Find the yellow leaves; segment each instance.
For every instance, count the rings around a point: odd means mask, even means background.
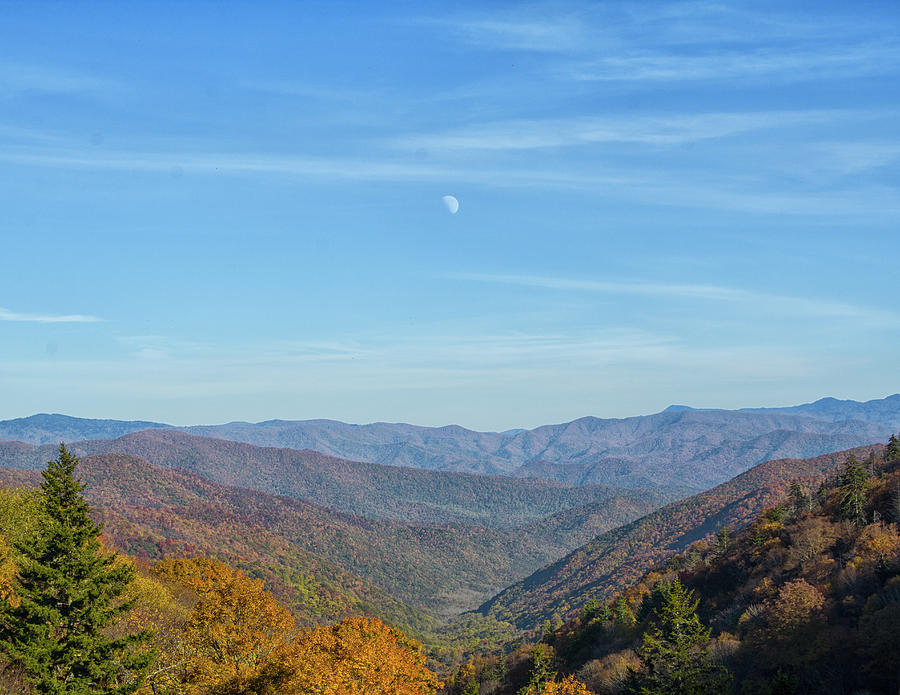
[[[772,580],[769,576],[764,576],[757,586],[753,589],[753,593],[756,598],[773,598],[777,592],[777,588]]]
[[[271,691],[284,695],[304,695],[313,693],[319,695],[432,695],[442,685],[427,667],[419,644],[394,628],[387,626],[375,618],[349,618],[336,625],[319,627],[304,635],[285,650],[278,666],[279,675],[277,688]]]
[[[19,599],[15,591],[14,584],[18,569],[13,558],[12,549],[4,537],[0,534],[0,601],[8,602],[13,607],[19,604]]]
[[[197,591],[199,599],[185,621],[182,639],[185,648],[184,683],[190,686],[187,692],[203,692],[226,682],[246,682],[257,676],[268,659],[293,636],[294,618],[264,587],[261,580],[252,579],[220,562],[206,558],[163,560],[153,568],[158,576],[174,580]]]
[[[861,533],[856,545],[857,552],[862,559],[872,561],[879,565],[884,565],[889,561],[900,556],[900,536],[898,536],[896,524],[888,524],[883,527],[873,526],[866,527]]]
[[[592,691],[588,690],[584,684],[576,680],[572,675],[560,682],[548,682],[542,692],[542,695],[593,695]]]
[[[212,590],[215,586],[225,584],[234,574],[234,570],[223,563],[209,558],[166,558],[157,563],[153,569],[154,573],[161,577],[180,583],[202,593]]]
[[[784,530],[784,523],[777,521],[766,521],[759,524],[757,528],[759,532],[768,536],[773,536]]]

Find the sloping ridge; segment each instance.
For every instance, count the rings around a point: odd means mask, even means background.
[[[603,534],[559,560],[506,589],[478,608],[479,612],[512,622],[522,629],[534,628],[544,620],[580,607],[590,595],[607,596],[638,578],[649,568],[724,525],[738,528],[750,522],[765,508],[783,498],[792,479],[800,478],[812,486],[839,467],[851,452],[861,459],[884,447],[876,444],[805,459],[782,459],[765,462],[712,489],[663,507],[636,521]]]
[[[188,470],[225,485],[236,485],[272,494],[308,500],[321,506],[368,517],[422,523],[458,522],[503,527],[519,526],[577,506],[625,497],[654,508],[676,497],[662,492],[601,486],[574,487],[555,481],[434,471],[349,461],[310,451],[265,447],[204,437],[168,430],[151,430],[129,434],[115,440],[100,440],[72,443],[71,448],[80,455],[124,452],[159,466]],[[54,446],[24,450],[20,444],[0,443],[0,464],[9,467],[41,467],[56,454]]]
[[[243,483],[278,477],[278,470],[266,470],[266,460],[243,459],[248,476],[224,475],[232,485],[225,485],[200,475],[216,468],[214,459],[204,459],[191,449],[163,468],[130,455],[85,456],[89,494],[102,505],[119,540],[127,549],[154,557],[173,551],[170,540],[179,539],[178,549],[200,544],[211,552],[217,547],[212,538],[223,546],[264,544],[268,561],[289,551],[271,549],[278,547],[310,552],[366,580],[381,590],[417,608],[444,615],[472,609],[497,590],[587,540],[589,532],[608,529],[644,514],[658,505],[635,497],[605,496],[602,503],[566,510],[563,517],[550,516],[515,529],[469,524],[409,523],[354,515],[295,498],[270,494]],[[153,432],[127,437],[129,443],[149,437],[158,447],[152,452],[158,457],[172,456],[162,445],[172,437],[185,442],[237,447],[245,455],[259,450],[275,456],[305,453],[269,450],[172,432]],[[32,449],[31,471],[4,471],[5,480],[39,480],[37,470],[54,453],[46,447]],[[201,461],[199,475],[175,464]],[[402,472],[436,476],[442,481],[454,475],[397,469]],[[524,482],[502,477],[503,484],[514,485]],[[320,465],[329,457],[313,454]],[[4,445],[0,444],[0,466],[4,461]],[[104,447],[114,446],[116,440],[103,442]],[[585,491],[560,488],[562,493]],[[102,462],[103,475],[95,473]],[[375,469],[384,468],[373,464],[362,464]]]
[[[155,561],[166,556],[212,556],[265,580],[269,588],[294,611],[300,619],[310,622],[335,620],[350,614],[373,613],[419,634],[433,629],[433,620],[345,568],[291,541],[265,514],[279,511],[279,500],[269,500],[262,493],[226,488],[186,472],[160,469],[128,454],[108,454],[82,458],[77,476],[86,483],[85,494],[100,521],[104,524],[104,534],[115,546],[136,557]],[[36,486],[41,480],[39,471],[0,469],[0,487]],[[299,523],[324,515],[310,505],[290,500],[287,509],[296,514]]]

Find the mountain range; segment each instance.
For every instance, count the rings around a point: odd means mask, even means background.
[[[863,402],[825,398],[812,403],[784,408],[762,408],[738,410],[699,410],[677,405],[657,414],[618,419],[582,418],[570,422],[502,433],[478,432],[454,425],[433,428],[402,424],[380,423],[357,425],[328,420],[244,422],[176,428],[165,424],[140,421],[86,420],[59,415],[40,415],[0,422],[0,438],[38,444],[114,438],[146,429],[175,429],[192,434],[276,448],[307,449],[342,459],[426,469],[558,479],[574,485],[604,484],[619,487],[679,486],[699,491],[720,483],[761,462],[779,458],[803,458],[883,440],[900,427],[900,393],[885,398]]]
[[[0,422],[0,486],[33,485],[62,440],[81,457],[86,491],[115,546],[149,561],[172,555],[212,555],[262,578],[300,617],[313,622],[361,612],[378,614],[429,640],[445,639],[451,615],[468,629],[524,631],[578,609],[590,596],[606,597],[658,562],[727,525],[740,528],[783,495],[792,478],[814,487],[852,452],[864,458],[900,427],[900,395],[863,403],[828,399],[789,408],[724,411],[674,406],[654,415],[617,419],[581,418],[572,422],[500,433],[478,432],[455,426],[432,428],[386,423],[355,425],[326,420],[288,421],[181,427],[145,421],[89,420],[60,415],[39,415]]]

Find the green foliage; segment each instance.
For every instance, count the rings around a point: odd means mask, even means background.
[[[600,608],[600,603],[596,597],[591,597],[584,605],[581,612],[581,617],[582,621],[586,622],[596,616]]]
[[[724,556],[727,552],[730,546],[731,536],[731,528],[727,525],[723,525],[716,534],[716,539],[714,549],[715,554],[719,557]]]
[[[517,695],[540,695],[543,691],[546,684],[554,680],[556,676],[556,672],[551,670],[552,656],[552,649],[540,643],[533,648],[531,656],[531,667],[528,683],[518,691]]]
[[[842,519],[858,525],[864,525],[866,520],[866,491],[868,475],[865,469],[859,462],[855,456],[851,454],[847,459],[841,478],[841,495],[840,510]]]
[[[768,521],[775,523],[782,523],[787,519],[788,515],[787,507],[785,504],[781,503],[772,508],[766,512],[765,517]]]
[[[624,628],[629,628],[635,624],[635,615],[625,599],[624,595],[619,595],[616,600],[614,605],[613,612],[615,622],[620,626]]]
[[[610,623],[613,619],[613,614],[609,604],[607,603],[603,603],[600,608],[596,616],[599,621],[604,625]]]
[[[641,669],[630,669],[626,689],[628,693],[644,695],[712,695],[729,692],[731,677],[724,668],[710,659],[708,649],[710,630],[702,625],[696,612],[699,602],[676,576],[670,583],[661,587],[662,604],[655,612],[655,622],[645,633],[637,654],[642,664]]]
[[[101,528],[91,519],[89,506],[82,496],[82,484],[73,477],[78,461],[61,444],[58,459],[47,464],[40,493],[40,513],[34,535],[17,544],[19,570],[14,586],[17,601],[0,603],[0,650],[5,658],[22,669],[38,694],[45,695],[123,695],[134,692],[140,684],[140,677],[154,656],[149,652],[138,654],[134,649],[150,637],[145,633],[135,633],[112,639],[103,632],[130,608],[130,603],[120,599],[134,577],[134,567],[102,549],[99,539]]]
[[[887,444],[885,451],[884,457],[887,462],[891,462],[900,459],[900,439],[892,433]]]

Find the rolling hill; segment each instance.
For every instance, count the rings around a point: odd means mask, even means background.
[[[452,522],[507,527],[526,525],[553,514],[588,504],[601,503],[613,510],[617,501],[646,512],[682,495],[677,491],[671,494],[653,490],[619,489],[606,486],[576,486],[552,481],[434,471],[348,461],[310,451],[262,447],[165,430],[148,430],[113,439],[76,442],[71,448],[80,455],[119,453],[133,455],[157,466],[188,470],[225,485],[236,485],[272,494],[308,500],[318,505],[371,518],[430,523]],[[18,443],[0,443],[0,468],[41,468],[55,456],[55,446],[34,447]],[[609,521],[613,525],[626,517],[611,515]]]
[[[86,495],[105,518],[107,532],[118,546],[135,555],[156,559],[165,555],[202,552],[239,565],[251,561],[280,577],[295,577],[289,585],[297,587],[307,565],[317,566],[308,554],[327,564],[317,571],[306,571],[310,576],[333,575],[333,567],[360,578],[384,593],[432,616],[453,614],[473,608],[496,591],[603,531],[646,513],[651,506],[638,500],[613,498],[518,528],[495,528],[466,524],[416,524],[366,518],[332,510],[302,500],[221,484],[185,470],[160,467],[126,454],[103,454],[84,458],[80,472],[87,484]],[[38,469],[0,470],[0,485],[35,484],[40,480]],[[315,590],[296,589],[304,595],[315,597]]]

